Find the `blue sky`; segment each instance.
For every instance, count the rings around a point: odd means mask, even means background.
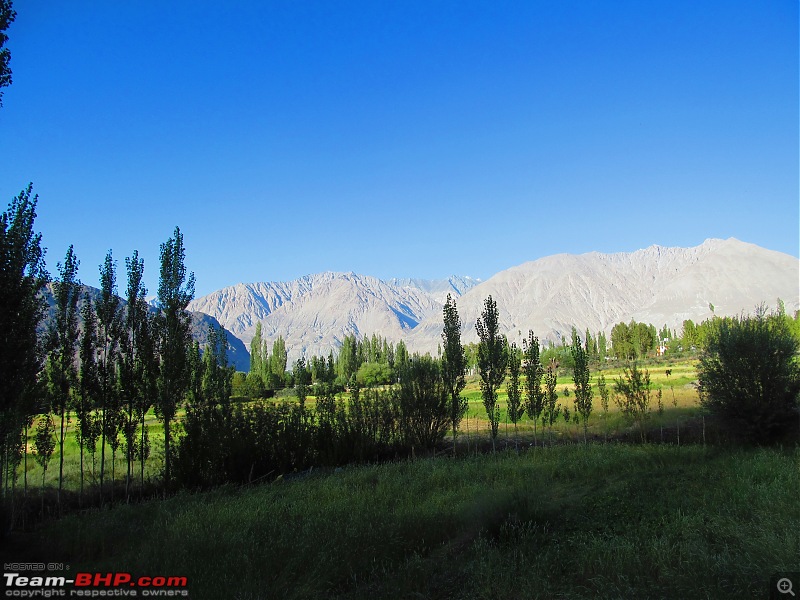
[[[128,2],[16,0],[17,20],[8,28],[13,84],[5,89],[0,114],[0,192],[4,205],[31,180],[40,197],[37,224],[42,234],[51,273],[71,242],[81,262],[80,279],[95,286],[106,250],[113,249],[124,289],[124,259],[136,248],[145,259],[146,283],[154,293],[158,276],[158,246],[180,225],[187,247],[187,268],[196,274],[198,296],[241,281],[287,280],[324,270],[351,271],[382,277],[469,275],[485,279],[505,268],[555,253],[632,251],[650,245],[693,246],[710,237],[734,237],[798,257],[800,218],[798,211],[798,4],[795,0],[626,2],[552,0],[547,2],[392,1]]]

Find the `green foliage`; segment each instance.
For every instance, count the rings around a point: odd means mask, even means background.
[[[360,366],[356,374],[356,378],[360,386],[372,387],[390,384],[393,379],[393,373],[391,368],[387,363],[371,362],[367,362]]]
[[[80,368],[78,393],[74,406],[78,424],[75,432],[80,452],[80,463],[81,497],[83,493],[84,475],[84,452],[88,451],[93,458],[96,451],[97,441],[100,435],[101,425],[96,412],[100,395],[99,388],[99,375],[97,365],[97,323],[96,316],[90,296],[87,291],[84,296],[82,311],[83,330],[80,337]]]
[[[44,354],[37,329],[48,307],[40,292],[48,278],[44,262],[44,251],[41,246],[41,235],[33,232],[38,196],[31,197],[32,185],[13,198],[6,211],[0,214],[0,330],[3,336],[0,345],[0,448],[3,457],[13,455],[29,417],[36,412],[33,399],[38,395],[37,380]],[[0,37],[8,18],[10,3],[0,0]],[[0,474],[0,488],[6,489],[6,477],[10,470],[4,461]]]
[[[203,390],[206,397],[215,402],[227,402],[232,394],[232,381],[234,368],[228,364],[227,353],[228,348],[227,333],[223,327],[216,327],[209,323],[207,341],[203,354]]]
[[[619,323],[613,327],[611,334],[612,352],[618,359],[625,360],[640,359],[645,357],[657,348],[658,340],[656,329],[653,325],[632,321],[628,324]]]
[[[133,463],[137,458],[141,460],[140,473],[140,486],[143,491],[145,462],[149,453],[148,429],[145,425],[145,417],[156,394],[157,368],[153,322],[146,300],[147,291],[143,284],[144,270],[144,260],[139,258],[138,251],[134,251],[132,256],[125,259],[127,275],[126,306],[124,326],[120,339],[121,354],[120,369],[120,387],[123,413],[122,418],[122,426],[125,443],[126,473],[126,495],[130,495],[130,488],[133,478]]]
[[[190,373],[186,413],[182,423],[183,435],[179,438],[175,454],[176,479],[180,484],[191,487],[219,484],[229,480],[231,449],[236,433],[233,427],[233,412],[230,400],[232,390],[233,368],[227,365],[227,337],[224,329],[209,324],[208,339],[201,359],[199,345],[196,341],[188,354]]]
[[[522,366],[525,376],[525,409],[534,425],[534,444],[536,440],[536,427],[544,409],[545,393],[542,389],[542,379],[545,371],[540,361],[540,346],[538,337],[534,335],[533,331],[529,331],[527,338],[523,340],[523,362]]]
[[[158,397],[156,405],[156,414],[163,424],[165,441],[164,482],[165,489],[170,487],[171,465],[171,427],[176,415],[178,403],[184,398],[189,382],[189,373],[187,359],[187,350],[191,342],[190,331],[190,319],[186,309],[194,294],[194,273],[186,274],[183,238],[180,229],[176,226],[174,236],[160,246],[160,273],[158,291],[159,312],[157,318],[157,329],[159,338],[160,362],[158,381]]]
[[[267,341],[262,338],[262,325],[260,321],[256,323],[255,333],[250,345],[250,368],[248,372],[261,379],[262,385],[266,385],[268,378],[270,366],[268,349],[267,346]]]
[[[587,352],[581,343],[580,337],[576,335],[573,337],[572,354],[574,363],[573,374],[573,380],[575,388],[575,399],[574,401],[576,413],[582,419],[584,428],[584,441],[586,442],[588,424],[588,420],[592,410],[592,400],[593,392],[590,383],[589,357]]]
[[[5,32],[9,26],[15,19],[17,13],[13,10],[11,0],[0,0],[0,88],[9,86],[12,82],[12,73],[9,65],[11,55],[9,49],[3,47],[8,40],[8,36]],[[0,91],[0,108],[2,105],[2,91]]]
[[[520,379],[521,361],[521,354],[516,345],[516,343],[512,343],[508,352],[508,370],[507,393],[507,403],[508,417],[515,426],[515,432],[517,422],[520,421],[524,413],[524,407],[522,404],[522,392]]]
[[[606,358],[607,354],[607,339],[605,333],[601,331],[598,333],[597,340],[597,358],[600,363],[604,362]]]
[[[407,445],[416,448],[429,448],[443,439],[447,431],[450,420],[449,400],[448,391],[443,380],[440,362],[428,356],[415,356],[402,367],[399,376],[400,383],[397,393],[401,429]]]
[[[67,409],[72,403],[72,396],[77,386],[77,375],[76,360],[78,336],[78,311],[77,306],[80,293],[80,283],[77,278],[79,262],[75,256],[73,246],[69,245],[64,262],[57,265],[59,277],[53,284],[53,291],[55,299],[55,315],[48,331],[48,356],[45,373],[51,410],[60,417],[59,456],[59,501],[63,483],[64,434]]]
[[[267,384],[270,389],[278,389],[285,386],[287,361],[288,356],[284,339],[280,336],[273,341],[272,353],[268,361],[269,367],[268,371],[271,376],[270,381],[271,385]]]
[[[786,319],[779,314],[767,314],[761,309],[752,317],[714,319],[714,327],[710,329],[698,369],[699,389],[702,405],[720,418],[734,435],[748,442],[767,443],[778,439],[788,431],[797,428],[800,390],[800,367],[797,354],[800,346]]]
[[[244,395],[254,399],[262,399],[268,397],[268,391],[261,377],[257,374],[251,371],[245,377]]]
[[[488,418],[490,422],[493,448],[498,431],[500,416],[500,412],[497,406],[497,390],[504,380],[508,358],[508,353],[506,340],[499,331],[499,315],[496,304],[490,295],[484,302],[484,309],[476,325],[479,340],[477,358],[477,364],[480,378],[481,393]]]
[[[107,442],[112,451],[112,472],[116,463],[114,459],[119,445],[119,435],[123,427],[122,404],[118,374],[120,363],[120,343],[124,334],[122,306],[117,291],[115,265],[110,250],[100,268],[100,294],[95,303],[98,326],[98,369],[99,393],[98,397],[101,419],[101,442],[100,490],[102,496],[105,477],[105,449]]]
[[[642,371],[635,362],[628,366],[624,367],[622,375],[615,382],[615,400],[626,419],[638,426],[642,443],[646,438],[645,422],[650,418],[652,395],[650,375],[646,368]]]
[[[308,388],[311,381],[311,373],[307,368],[305,358],[302,357],[296,361],[293,368],[293,376],[295,387],[295,392],[302,411],[305,409],[305,403],[308,392]]]
[[[453,451],[455,455],[456,439],[459,424],[467,412],[468,404],[465,398],[460,395],[466,384],[466,373],[467,361],[464,348],[461,343],[461,323],[456,304],[449,293],[443,309],[443,317],[444,325],[442,335],[443,348],[442,359],[442,376],[448,398],[450,421],[453,434]]]
[[[559,415],[559,409],[557,405],[558,394],[556,389],[557,385],[557,372],[558,366],[556,362],[552,360],[547,365],[544,375],[545,392],[542,415],[542,420],[543,426],[547,426],[551,434],[552,432],[552,427]]]
[[[42,482],[42,486],[44,486],[45,477],[49,462],[54,452],[56,443],[54,432],[55,432],[55,423],[50,413],[46,413],[39,415],[37,428],[34,440],[34,451],[36,460],[43,469]]]

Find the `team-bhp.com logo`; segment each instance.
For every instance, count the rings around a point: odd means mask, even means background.
[[[21,598],[82,597],[154,597],[189,597],[186,577],[176,576],[143,576],[135,577],[128,572],[102,573],[77,572],[73,577],[23,574],[16,572],[5,572],[3,576],[6,590],[5,597]]]

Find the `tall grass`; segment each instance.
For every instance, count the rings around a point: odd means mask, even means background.
[[[162,502],[127,506],[75,515],[54,522],[39,534],[49,559],[68,561],[74,568],[186,575],[192,595],[201,598],[300,598],[323,597],[364,598],[433,597],[445,598],[766,597],[769,578],[774,571],[796,569],[800,553],[799,450],[721,450],[654,445],[574,445],[457,459],[440,458],[337,469],[252,488],[224,487],[208,493],[179,495]]]

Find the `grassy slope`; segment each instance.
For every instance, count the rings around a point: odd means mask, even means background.
[[[193,598],[415,597],[464,598],[718,597],[766,597],[769,577],[776,570],[797,570],[800,553],[800,502],[800,450],[724,451],[694,447],[608,445],[574,445],[454,460],[445,458],[350,468],[249,489],[224,488],[207,494],[185,494],[160,502],[75,515],[53,523],[42,534],[46,561],[63,559],[79,569],[123,570],[142,575],[187,575]]]

